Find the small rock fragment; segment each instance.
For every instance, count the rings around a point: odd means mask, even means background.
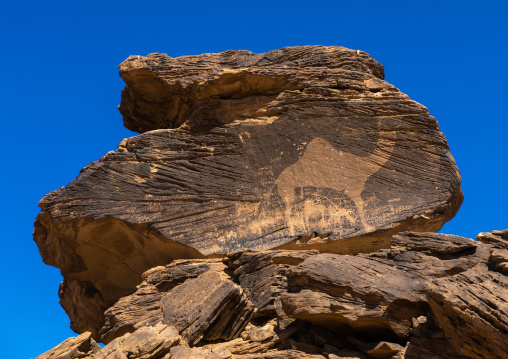
[[[191,346],[202,340],[215,340],[219,339],[230,340],[235,338],[239,335],[255,312],[255,308],[242,291],[241,287],[233,283],[225,274],[210,270],[193,279],[189,279],[182,284],[174,288],[163,296],[161,303],[165,323],[176,327]]]
[[[382,341],[377,343],[370,343],[362,348],[370,357],[377,359],[387,359],[391,358],[397,354],[405,348],[399,344]]]
[[[85,332],[76,337],[70,338],[46,352],[36,357],[35,359],[93,359],[95,354],[102,348],[94,341],[90,332]]]
[[[98,352],[93,359],[106,359],[121,358],[125,356],[130,359],[150,359],[163,356],[170,351],[171,348],[179,343],[181,338],[176,328],[159,323],[154,326],[149,326],[140,328],[133,333],[128,333],[113,340]]]
[[[440,345],[444,347],[443,355],[462,355],[472,359],[489,358],[502,358],[508,355],[508,342],[505,337],[508,332],[508,277],[493,271],[489,271],[486,264],[480,264],[473,268],[457,275],[433,280],[428,286],[426,293],[434,321],[444,333],[447,344],[442,345],[439,336],[434,341],[430,339],[425,345],[430,348]],[[434,352],[439,352],[439,348]]]
[[[476,239],[480,242],[487,244],[492,244],[495,248],[508,249],[508,229],[500,231],[495,230],[490,233],[488,232],[482,232],[477,235]]]
[[[491,251],[487,264],[495,268],[495,270],[503,274],[508,275],[508,249],[506,249],[492,248]]]

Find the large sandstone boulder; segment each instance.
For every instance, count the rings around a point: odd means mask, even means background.
[[[164,54],[130,57],[120,65],[120,73],[126,84],[120,107],[126,127],[144,134],[121,141],[116,151],[89,165],[66,187],[46,195],[40,202],[41,212],[36,219],[34,237],[45,263],[60,268],[64,278],[83,283],[69,282],[62,286],[62,303],[69,314],[76,311],[68,303],[87,302],[76,297],[87,292],[105,309],[122,296],[132,292],[147,269],[181,258],[196,258],[245,249],[317,249],[323,252],[354,254],[389,247],[391,236],[403,230],[436,231],[456,213],[462,201],[460,176],[443,134],[428,110],[385,81],[383,67],[364,52],[337,47],[307,46],[280,49],[261,54],[239,51],[172,58]],[[92,330],[90,325],[73,319],[76,331]]]

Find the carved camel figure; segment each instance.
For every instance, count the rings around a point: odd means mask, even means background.
[[[361,194],[368,178],[375,173],[388,161],[395,146],[394,140],[381,137],[381,132],[375,149],[370,155],[362,157],[348,152],[339,151],[331,144],[322,138],[316,137],[308,144],[302,157],[292,165],[287,167],[279,176],[273,185],[278,187],[278,192],[286,205],[286,221],[290,220],[295,201],[295,188],[302,187],[331,188],[344,193],[355,203],[359,214],[360,220],[366,231],[370,228],[365,219],[364,204]],[[339,214],[344,216],[344,210]],[[353,218],[347,215],[348,220]]]

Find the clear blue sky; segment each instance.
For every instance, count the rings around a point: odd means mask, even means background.
[[[463,177],[464,204],[456,217],[443,228],[443,232],[473,237],[479,232],[507,228],[508,180],[508,122],[506,109],[508,90],[507,60],[508,54],[508,1],[339,1],[258,1],[254,2],[224,1],[185,2],[179,1],[14,1],[0,0],[1,68],[0,96],[3,145],[1,186],[3,190],[1,271],[4,279],[2,284],[0,341],[4,359],[33,358],[74,334],[69,328],[69,320],[58,304],[57,290],[61,278],[57,269],[44,265],[31,236],[33,221],[38,212],[37,202],[45,194],[69,183],[86,164],[115,149],[122,138],[136,135],[122,127],[122,119],[117,109],[123,84],[116,67],[130,55],[145,55],[151,52],[164,52],[173,57],[234,49],[244,49],[259,52],[294,45],[337,45],[364,50],[385,66],[386,80],[417,101],[427,106],[445,134]]]

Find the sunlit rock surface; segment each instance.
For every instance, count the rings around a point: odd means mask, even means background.
[[[117,307],[139,289],[143,272],[181,259],[205,261],[236,252],[262,263],[272,260],[271,253],[260,259],[248,251],[302,251],[299,258],[295,253],[275,264],[249,270],[228,256],[226,276],[213,279],[227,287],[233,298],[203,320],[206,325],[196,330],[180,330],[179,324],[173,324],[186,341],[194,343],[202,337],[226,340],[237,337],[245,322],[279,314],[286,327],[299,315],[285,317],[281,311],[290,306],[283,293],[292,280],[285,265],[294,265],[319,252],[337,256],[376,252],[390,247],[391,237],[403,231],[434,232],[455,215],[462,201],[459,172],[437,123],[425,107],[413,101],[384,80],[384,68],[365,52],[338,47],[306,46],[275,50],[262,54],[240,51],[172,58],[162,53],[128,57],[120,66],[120,74],[126,83],[120,106],[126,127],[142,134],[122,141],[116,150],[85,167],[71,184],[47,195],[38,203],[42,210],[35,221],[34,237],[45,263],[60,268],[64,280],[60,289],[61,303],[71,319],[71,327],[78,332],[90,331],[94,338],[106,341],[140,329],[138,318],[153,327],[152,315],[118,317]],[[422,271],[432,276],[462,272],[473,267],[473,259],[455,258],[445,262],[438,256],[454,256],[456,238],[437,239],[427,234],[427,252],[422,252],[414,237],[402,246],[396,241],[392,253],[398,252],[399,266]],[[397,340],[407,340],[409,311],[400,329],[388,315],[381,326],[389,328]],[[503,252],[485,253],[499,273],[505,273]],[[227,316],[228,303],[242,304],[242,317]],[[461,251],[475,251],[476,245],[459,240]],[[384,350],[392,345],[366,343],[366,348]],[[397,267],[393,278],[405,278],[404,269]],[[199,280],[199,271],[181,280]],[[219,317],[221,324],[206,322]],[[231,285],[227,282],[229,274],[235,278]],[[379,258],[379,267],[389,259]]]

